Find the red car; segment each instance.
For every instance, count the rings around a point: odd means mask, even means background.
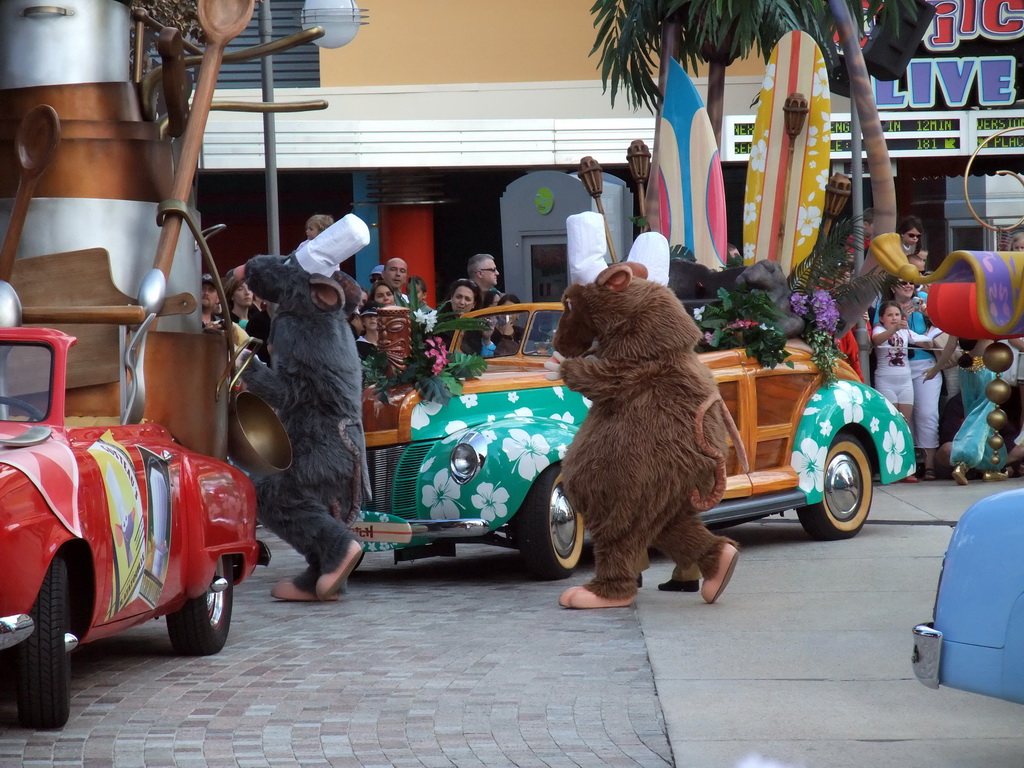
[[[18,713],[23,726],[59,727],[68,720],[70,705],[70,650],[80,643],[109,636],[154,617],[166,616],[171,645],[181,654],[216,654],[226,643],[232,608],[232,586],[251,574],[259,560],[254,489],[247,476],[231,466],[183,447],[159,424],[73,426],[65,418],[65,381],[68,351],[76,340],[60,331],[35,328],[0,328],[0,564],[0,650],[16,656]]]

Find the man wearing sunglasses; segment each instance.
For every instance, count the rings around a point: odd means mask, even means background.
[[[477,283],[483,293],[497,290],[498,279],[500,275],[493,256],[485,253],[479,253],[470,258],[467,265],[467,274],[469,279]]]

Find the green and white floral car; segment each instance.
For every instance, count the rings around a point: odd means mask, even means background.
[[[546,380],[542,365],[551,353],[550,341],[561,313],[561,304],[532,304],[491,308],[474,314],[502,316],[499,325],[515,327],[514,342],[503,345],[480,378],[466,381],[463,393],[444,406],[423,401],[411,390],[394,392],[387,405],[368,395],[363,408],[374,501],[353,524],[367,551],[395,550],[396,561],[454,554],[456,542],[488,543],[520,550],[528,571],[540,578],[554,579],[568,577],[580,561],[584,522],[575,514],[559,483],[560,463],[589,407],[587,400],[559,383]],[[740,350],[705,353],[700,357],[716,375],[722,395],[736,422],[748,456],[749,472],[742,471],[734,450],[729,449],[727,490],[722,504],[703,514],[709,525],[729,525],[795,509],[806,531],[817,540],[852,538],[869,516],[874,476],[882,483],[896,482],[915,471],[913,442],[904,420],[882,394],[862,384],[850,368],[842,363],[837,384],[822,389],[818,372],[806,350],[790,349],[792,366],[764,369]]]

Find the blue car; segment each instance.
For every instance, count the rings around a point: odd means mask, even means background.
[[[914,627],[913,667],[917,678],[929,688],[945,686],[1024,704],[1024,524],[1024,490],[1012,490],[993,495],[974,504],[962,517],[955,529],[944,559],[934,611],[934,621]]]

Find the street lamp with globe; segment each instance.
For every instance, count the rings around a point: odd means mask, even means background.
[[[319,26],[325,30],[325,35],[315,41],[319,47],[333,49],[342,47],[353,40],[362,24],[366,24],[367,11],[356,6],[354,0],[306,0],[300,17],[300,23],[304,30]]]

